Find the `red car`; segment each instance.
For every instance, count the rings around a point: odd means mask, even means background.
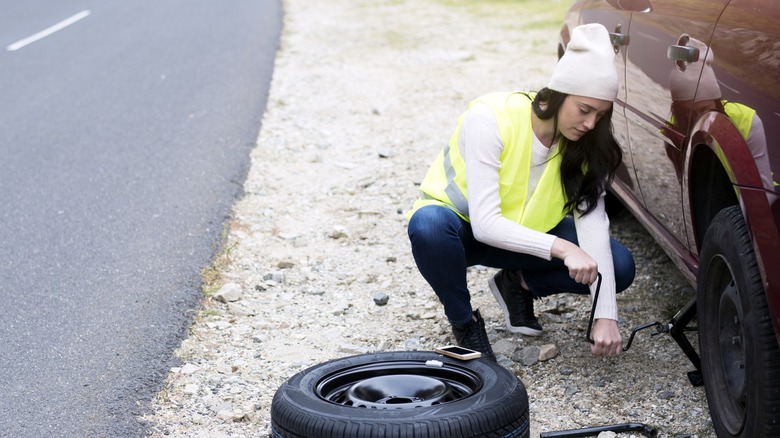
[[[773,0],[579,0],[570,8],[562,27],[559,55],[564,52],[571,30],[579,24],[599,22],[611,33],[621,85],[614,109],[613,128],[625,156],[611,191],[644,225],[696,289],[696,300],[689,307],[697,315],[700,361],[692,359],[702,374],[714,427],[720,437],[759,437],[780,436],[780,199],[780,2]]]

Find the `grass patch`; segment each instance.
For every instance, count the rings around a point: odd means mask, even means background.
[[[571,5],[571,1],[535,0],[482,0],[476,2],[472,0],[438,0],[440,4],[452,7],[464,8],[474,15],[485,17],[510,17],[513,21],[509,26],[520,26],[527,29],[552,29],[560,26],[566,12]]]
[[[237,246],[237,242],[228,244],[228,237],[231,227],[236,226],[235,221],[230,221],[224,225],[218,244],[219,246],[210,265],[202,269],[201,274],[201,287],[205,296],[209,297],[223,285],[223,279],[222,274],[234,260],[232,253],[233,249]]]
[[[431,0],[436,4],[449,8],[458,8],[473,16],[510,33],[519,29],[536,30],[556,30],[561,26],[564,17],[572,2],[567,0]],[[397,50],[414,49],[424,44],[417,40],[402,29],[391,29],[384,33],[382,43]],[[382,13],[376,8],[389,7],[406,7],[410,4],[414,4],[412,0],[387,0],[376,5],[365,13]],[[421,14],[419,18],[419,24],[424,27],[428,17]],[[458,23],[453,23],[453,31],[458,32]]]

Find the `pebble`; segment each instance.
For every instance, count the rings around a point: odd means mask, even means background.
[[[200,387],[196,384],[188,384],[184,386],[183,391],[186,394],[194,395],[198,393]]]
[[[502,338],[497,340],[496,342],[492,343],[492,349],[496,355],[503,355],[511,358],[513,354],[517,348],[517,345],[511,340]]]
[[[225,303],[238,301],[242,295],[242,290],[241,286],[235,283],[228,283],[223,286],[213,295],[215,300]]]
[[[519,350],[512,355],[512,360],[520,363],[525,366],[531,366],[535,364],[539,361],[540,348],[536,346],[529,346],[531,347],[526,347]]]
[[[385,306],[388,302],[390,297],[387,293],[383,292],[376,292],[373,296],[373,300],[377,306]]]
[[[180,372],[185,375],[187,375],[195,373],[201,369],[197,366],[193,364],[185,364],[182,368],[181,366]]]
[[[552,344],[547,344],[539,346],[539,361],[547,361],[554,358],[558,355],[558,349],[556,345]]]

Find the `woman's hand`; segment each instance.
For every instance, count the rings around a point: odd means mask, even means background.
[[[578,283],[589,285],[596,281],[598,273],[598,263],[584,251],[576,245],[566,240],[560,238],[556,238],[553,244],[551,252],[552,256],[563,260],[564,264],[568,268],[570,277]]]
[[[614,356],[619,355],[622,351],[622,338],[618,328],[617,321],[609,319],[596,319],[591,333],[593,344],[591,344],[591,350],[593,354],[600,357],[609,356]]]

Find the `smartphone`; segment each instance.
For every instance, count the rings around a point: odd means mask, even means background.
[[[450,345],[435,348],[435,352],[447,356],[462,360],[469,360],[476,359],[481,357],[481,353],[477,351],[462,347],[458,346]]]

